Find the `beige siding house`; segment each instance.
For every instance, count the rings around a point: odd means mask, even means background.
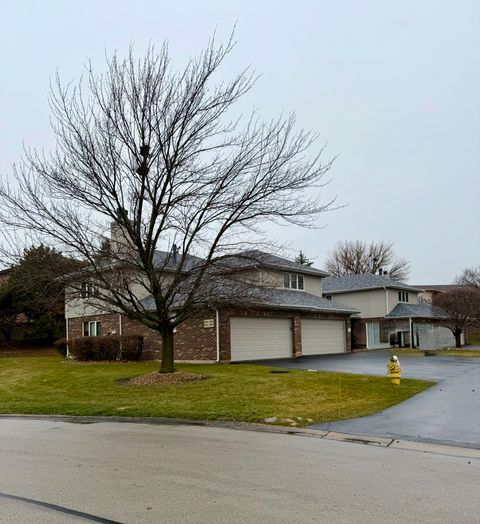
[[[224,362],[299,357],[305,355],[350,352],[350,315],[360,312],[357,307],[325,299],[322,295],[322,281],[328,274],[316,268],[301,265],[281,257],[258,251],[238,254],[229,261],[229,266],[242,280],[251,282],[252,291],[246,304],[244,299],[240,305],[210,306],[199,308],[196,315],[177,326],[175,334],[175,357],[177,361],[219,361]],[[118,313],[102,309],[101,304],[93,305],[91,299],[67,291],[66,313],[68,340],[83,336],[100,336],[108,334],[139,334],[144,336],[145,358],[159,358],[161,353],[161,340],[158,333]],[[141,286],[133,289],[145,309],[154,311],[154,299]],[[165,259],[165,254],[159,253],[159,257]]]
[[[323,280],[323,291],[325,298],[331,299],[358,309],[360,313],[353,316],[351,320],[352,339],[351,343],[352,349],[379,349],[410,346],[428,349],[453,345],[454,341],[453,335],[449,329],[441,325],[443,318],[442,313],[418,299],[422,289],[389,279],[383,276],[370,274],[359,274],[340,277],[330,277]]]

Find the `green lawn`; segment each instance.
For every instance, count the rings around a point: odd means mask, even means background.
[[[79,363],[56,356],[22,358],[0,358],[0,414],[14,414],[114,415],[261,422],[268,417],[278,417],[277,423],[289,425],[294,417],[299,426],[310,424],[306,418],[321,422],[367,415],[385,409],[418,393],[431,386],[432,382],[404,379],[400,387],[394,388],[387,378],[324,372],[292,371],[275,375],[269,367],[250,365],[178,365],[179,369],[209,376],[207,380],[173,385],[151,386],[137,386],[121,384],[117,381],[158,370],[159,362],[117,363]]]

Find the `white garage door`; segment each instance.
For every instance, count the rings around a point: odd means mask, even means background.
[[[327,354],[342,353],[346,351],[345,322],[340,320],[330,320],[302,319],[302,355],[308,355]]]
[[[287,358],[292,357],[292,342],[291,319],[259,318],[244,318],[235,317],[230,319],[231,341],[231,361],[238,361],[277,358]]]

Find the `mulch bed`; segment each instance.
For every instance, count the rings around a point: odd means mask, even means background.
[[[141,376],[135,377],[127,382],[127,384],[140,385],[169,385],[187,382],[203,380],[207,379],[207,376],[180,371],[177,371],[173,373],[166,373],[152,372]]]

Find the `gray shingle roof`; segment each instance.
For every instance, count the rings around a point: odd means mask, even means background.
[[[396,289],[417,292],[421,292],[421,289],[405,284],[401,282],[395,281],[383,276],[366,273],[367,274],[356,274],[337,277],[330,277],[326,278],[322,281],[324,294],[331,294],[385,288]]]
[[[398,303],[395,307],[385,318],[439,318],[437,319],[446,318],[442,310],[427,303],[412,304],[404,303]]]
[[[258,307],[279,309],[312,311],[351,314],[360,313],[357,309],[301,291],[278,289],[267,289],[269,290],[258,289],[258,291],[252,293],[250,300],[252,307]],[[147,310],[154,309],[155,305],[152,297],[150,296],[141,301],[142,306]]]
[[[259,266],[276,269],[294,271],[301,274],[309,274],[319,276],[326,276],[329,274],[322,270],[313,267],[300,264],[282,257],[257,250],[253,250],[249,251],[246,251],[225,259],[225,262],[228,267],[241,269],[250,267]]]
[[[181,253],[178,253],[175,259],[171,251],[170,252],[156,250],[154,256],[154,265],[156,268],[167,269],[173,270],[176,269],[181,259]],[[191,255],[187,255],[183,270],[186,271],[202,264],[203,262],[201,258]]]
[[[328,273],[313,267],[306,266],[278,256],[257,250],[251,250],[232,255],[221,257],[213,263],[216,268],[237,269],[245,269],[253,267],[263,267],[267,268],[291,271],[302,274],[313,275],[321,277],[327,276]],[[181,257],[181,253],[177,253],[177,258],[175,261],[171,252],[159,251],[155,251],[154,265],[159,268],[172,269],[176,268]],[[203,260],[201,258],[188,254],[184,269],[187,270],[203,264]]]
[[[297,291],[285,289],[275,289],[265,291],[260,303],[265,307],[269,306],[276,307],[280,307],[283,309],[294,309],[316,311],[337,312],[352,314],[360,312],[355,308],[334,302],[303,291]]]

